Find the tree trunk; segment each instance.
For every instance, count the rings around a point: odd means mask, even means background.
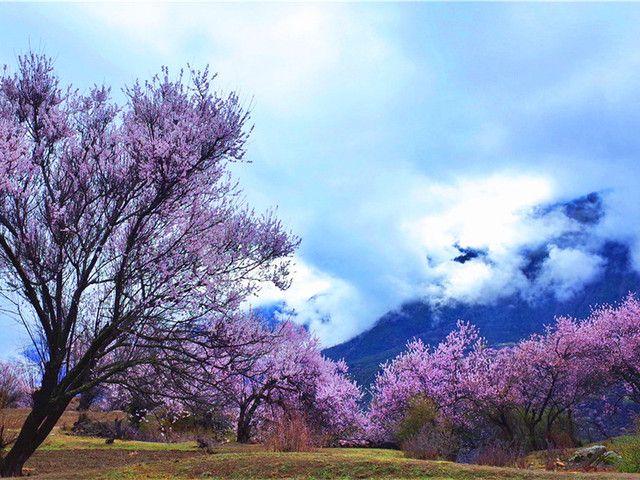
[[[250,442],[250,419],[245,415],[242,412],[238,419],[237,430],[237,442],[245,444]]]
[[[47,437],[57,422],[68,405],[70,400],[59,400],[53,404],[46,403],[38,405],[37,401],[34,407],[27,417],[16,440],[7,454],[0,462],[0,477],[14,477],[21,476],[23,467],[26,462]]]
[[[98,397],[99,393],[98,387],[93,388],[88,390],[79,395],[78,401],[78,405],[77,410],[80,411],[88,411],[92,405]]]
[[[251,424],[255,413],[260,404],[259,399],[253,398],[250,402],[242,405],[239,412],[237,427],[237,439],[238,443],[249,443],[251,436]]]
[[[526,422],[527,439],[527,443],[526,450],[530,451],[541,449],[540,448],[538,440],[536,433],[536,429],[537,423],[534,421]]]

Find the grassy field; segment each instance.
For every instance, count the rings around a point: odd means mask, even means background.
[[[609,473],[559,473],[536,470],[523,470],[464,465],[447,462],[406,459],[400,451],[377,449],[324,449],[303,453],[279,453],[267,451],[261,447],[230,444],[219,446],[212,454],[198,450],[194,442],[174,443],[158,443],[116,440],[114,444],[107,445],[103,439],[73,436],[64,432],[64,427],[72,424],[78,413],[70,411],[65,414],[54,431],[25,466],[31,478],[43,480],[89,480],[164,479],[279,479],[415,479],[454,480],[491,479],[497,480],[538,479],[607,479],[640,478],[640,475]],[[623,448],[640,447],[637,437],[621,437],[615,446]],[[5,412],[5,421],[18,425],[26,412],[18,411]],[[111,412],[102,415],[117,418],[121,413]]]
[[[117,441],[112,445],[106,445],[102,439],[74,437],[61,432],[55,432],[27,464],[28,472],[36,479],[63,480],[178,479],[322,479],[431,479],[443,480],[501,479],[587,479],[640,478],[639,475],[606,473],[560,473],[463,465],[449,462],[425,461],[407,459],[399,451],[376,449],[324,449],[303,453],[279,453],[266,451],[259,446],[223,445],[210,454],[199,451],[193,443],[166,444],[128,441]]]

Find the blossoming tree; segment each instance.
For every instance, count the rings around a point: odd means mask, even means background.
[[[371,411],[371,420],[379,439],[393,441],[402,420],[406,417],[411,401],[420,395],[433,401],[438,413],[452,428],[468,437],[493,436],[525,450],[543,448],[557,443],[555,428],[564,420],[568,426],[563,432],[573,439],[574,411],[587,402],[607,392],[607,388],[620,377],[615,373],[616,369],[629,370],[622,365],[634,365],[633,348],[623,349],[616,345],[633,343],[633,335],[621,328],[620,321],[628,328],[632,317],[638,322],[626,304],[624,310],[599,309],[594,318],[581,322],[567,318],[560,318],[542,334],[534,335],[511,346],[498,349],[487,348],[474,327],[464,322],[433,350],[418,340],[409,343],[405,351],[385,366],[374,384]],[[598,328],[614,328],[621,332],[624,340],[614,334],[610,340],[599,340]],[[620,355],[608,354],[613,361],[603,362],[602,353],[616,348]],[[601,325],[604,317],[607,325]]]
[[[218,96],[212,89],[209,72],[191,72],[190,82],[179,76],[173,80],[166,70],[147,83],[137,83],[125,90],[126,102],[120,106],[112,102],[107,87],[95,87],[84,95],[60,83],[47,56],[29,54],[19,58],[17,73],[0,77],[0,261],[5,295],[12,300],[37,350],[43,377],[33,396],[33,407],[12,447],[0,464],[0,475],[20,475],[23,464],[47,436],[73,397],[135,366],[150,364],[184,368],[199,360],[190,354],[186,346],[208,341],[214,333],[206,325],[209,314],[232,311],[265,280],[284,288],[288,279],[287,260],[297,243],[271,214],[258,215],[244,205],[227,166],[242,159],[248,133],[247,116],[235,95]]]

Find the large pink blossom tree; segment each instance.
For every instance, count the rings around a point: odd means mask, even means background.
[[[306,409],[307,418],[315,432],[320,436],[323,443],[329,445],[338,445],[342,441],[363,440],[368,429],[368,421],[361,406],[363,394],[357,383],[350,378],[347,365],[344,361],[333,361],[324,357],[316,382],[311,402],[297,407]]]
[[[358,386],[349,379],[346,365],[342,362],[333,362],[322,355],[318,341],[304,328],[289,322],[284,322],[275,328],[265,339],[249,368],[241,370],[216,387],[226,404],[232,408],[236,424],[237,441],[247,442],[254,436],[256,427],[266,429],[280,416],[295,412],[303,414],[316,433],[329,443],[355,435],[362,428],[364,419],[359,404],[362,394]]]
[[[610,380],[621,384],[627,397],[636,403],[640,403],[640,302],[634,295],[630,295],[618,305],[598,307],[585,322],[586,337],[595,357],[595,363],[608,370]]]
[[[543,334],[533,336],[520,342],[514,347],[501,356],[496,371],[501,372],[502,378],[491,383],[506,383],[510,388],[509,399],[514,409],[517,425],[521,425],[523,429],[522,435],[525,448],[541,449],[553,444],[559,440],[554,439],[554,429],[561,420],[567,424],[562,433],[571,437],[563,441],[572,441],[575,433],[572,429],[576,409],[582,404],[605,391],[608,376],[606,366],[597,361],[588,332],[582,323],[568,318],[560,318]]]
[[[461,427],[469,422],[469,382],[471,378],[477,378],[477,370],[486,365],[487,349],[476,328],[467,323],[460,322],[457,329],[449,334],[443,342],[433,349],[419,340],[409,342],[405,351],[382,367],[372,389],[373,396],[370,409],[370,415],[372,434],[377,441],[394,441],[397,429],[406,414],[412,400],[418,396],[424,396],[433,401],[439,415]]]
[[[16,74],[4,73],[0,79],[0,255],[4,292],[13,303],[36,347],[43,377],[33,396],[33,407],[12,447],[0,464],[0,475],[20,475],[23,464],[47,436],[73,397],[137,365],[186,365],[199,359],[185,354],[186,346],[215,334],[206,326],[208,316],[232,311],[265,280],[286,287],[287,260],[297,243],[271,214],[258,215],[244,205],[228,166],[243,159],[248,132],[247,115],[234,94],[222,97],[213,91],[209,72],[190,72],[188,81],[180,75],[172,79],[166,70],[148,82],[136,83],[125,90],[126,100],[121,106],[111,101],[108,87],[95,87],[84,95],[60,83],[47,56],[29,54],[19,58]]]
[[[346,363],[329,360],[322,355],[318,341],[304,328],[288,321],[270,327],[250,312],[235,313],[235,322],[212,321],[213,328],[217,332],[211,343],[195,345],[197,358],[207,358],[183,374],[179,369],[158,368],[154,365],[141,366],[114,380],[115,384],[108,389],[108,403],[112,408],[139,409],[138,417],[150,412],[169,416],[176,419],[185,418],[202,419],[208,415],[232,423],[238,441],[244,443],[264,437],[278,420],[292,420],[286,416],[301,414],[321,442],[335,444],[343,439],[363,438],[365,419],[360,403],[363,394],[357,384],[349,378]]]

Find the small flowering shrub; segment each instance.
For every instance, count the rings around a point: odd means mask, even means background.
[[[0,408],[7,408],[26,407],[30,405],[31,399],[31,389],[29,385],[28,374],[26,366],[21,363],[13,361],[0,361]]]
[[[17,437],[17,433],[7,428],[4,410],[9,408],[26,407],[30,405],[31,399],[31,394],[26,367],[18,362],[0,361],[0,460],[2,457],[5,449],[14,443]]]

